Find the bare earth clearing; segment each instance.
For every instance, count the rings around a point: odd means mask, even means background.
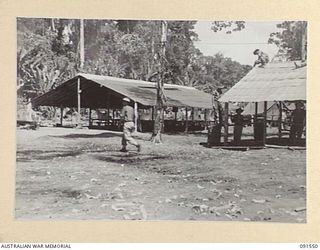
[[[41,128],[37,131],[17,130],[16,202],[16,219],[37,219],[54,220],[58,219],[141,220],[202,220],[300,222],[306,222],[306,150],[270,149],[236,151],[205,148],[198,143],[206,141],[206,135],[164,135],[164,144],[155,145],[148,141],[150,134],[137,134],[143,146],[142,151],[139,155],[132,146],[130,153],[117,152],[120,148],[121,133],[108,131],[58,128]]]

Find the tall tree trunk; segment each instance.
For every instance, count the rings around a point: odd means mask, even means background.
[[[156,117],[154,125],[154,129],[152,139],[153,143],[162,143],[161,133],[163,129],[164,121],[164,106],[165,98],[163,89],[164,81],[164,64],[166,43],[167,31],[167,22],[165,21],[161,21],[161,50],[160,54],[158,70],[159,74],[158,73],[157,95]]]
[[[51,28],[54,33],[56,30],[54,20],[54,18],[52,18],[51,21]]]
[[[304,63],[306,61],[307,57],[307,22],[303,22],[302,36],[301,49],[301,59]]]
[[[83,70],[84,62],[84,20],[82,19],[80,19],[80,68],[81,72]]]

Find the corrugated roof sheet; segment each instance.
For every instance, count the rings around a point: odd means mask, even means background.
[[[87,91],[89,88],[93,89],[101,86],[118,94],[119,97],[124,96],[128,97],[132,100],[146,106],[156,106],[156,83],[149,82],[138,80],[133,80],[113,77],[88,74],[79,74],[75,77],[65,82],[54,90],[48,92],[43,95],[38,97],[33,100],[34,105],[39,106],[43,105],[46,106],[66,106],[71,103],[76,104],[76,81],[79,76],[81,80],[81,86],[86,85],[85,89],[82,91],[82,95],[89,107],[91,101],[87,99],[94,98],[106,99],[105,94],[101,95],[86,95]],[[192,87],[188,87],[179,85],[164,84],[164,93],[167,98],[166,106],[183,107],[191,107],[212,109],[212,97],[211,95],[198,90]],[[67,100],[72,98],[72,102]],[[95,107],[97,107],[97,102],[95,102]],[[105,105],[106,102],[100,101]]]
[[[294,62],[280,62],[278,63],[268,63],[264,68],[257,67],[253,68],[249,73],[236,84],[218,100],[222,102],[249,102],[272,101],[285,101],[306,100],[306,67],[298,68],[295,67]]]

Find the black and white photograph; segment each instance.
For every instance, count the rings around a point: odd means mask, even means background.
[[[17,47],[16,129],[15,206],[14,216],[16,220],[38,220],[179,221],[200,221],[307,223],[306,138],[307,99],[306,95],[307,73],[307,22],[294,20],[265,21],[165,20],[83,19],[17,17],[16,21]]]

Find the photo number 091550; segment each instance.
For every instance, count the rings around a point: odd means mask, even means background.
[[[305,249],[317,249],[318,248],[318,244],[300,244],[300,248]]]

